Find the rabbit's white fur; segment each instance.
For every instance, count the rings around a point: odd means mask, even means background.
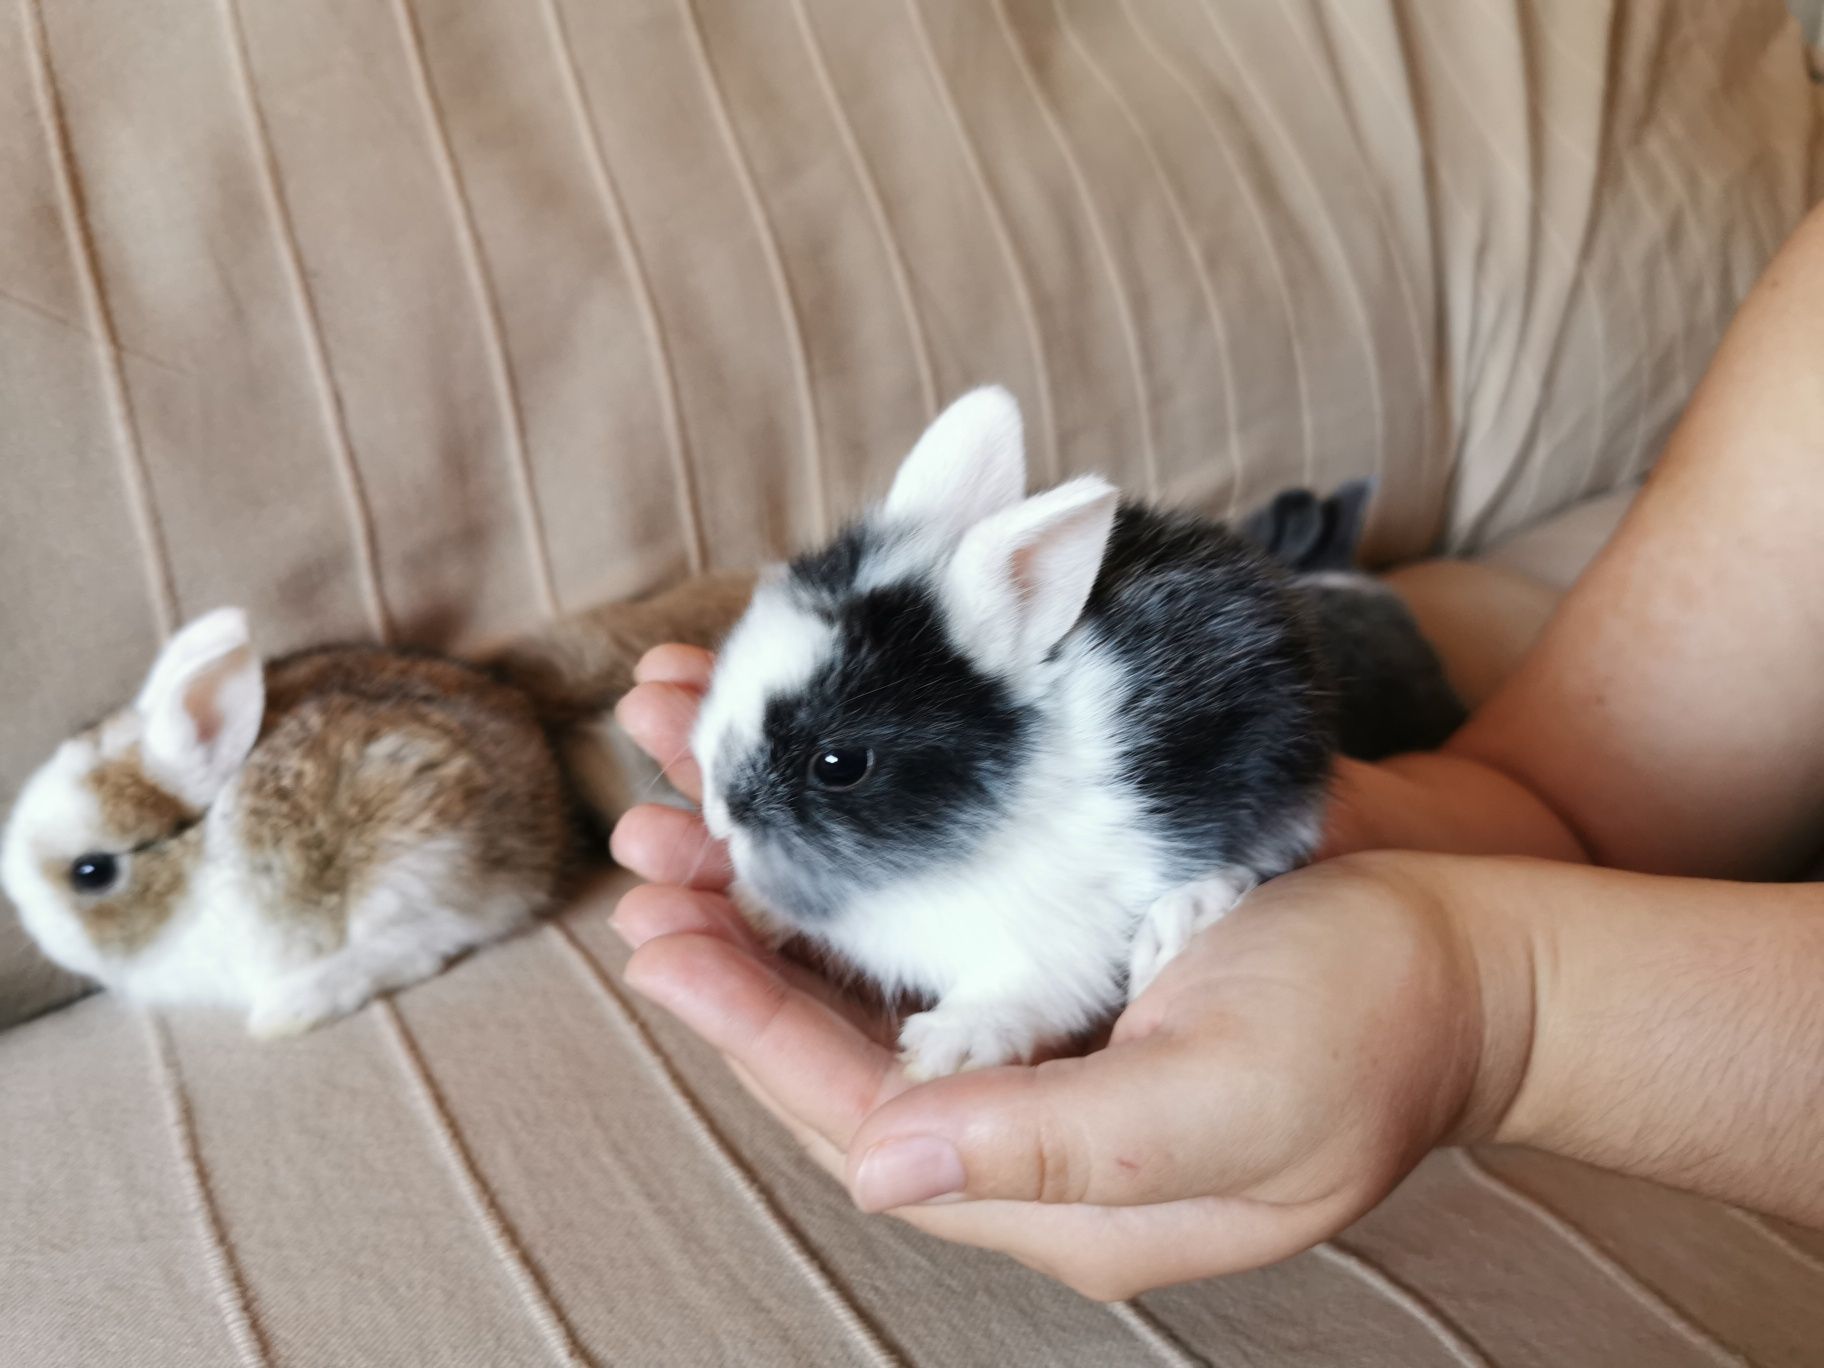
[[[761,579],[748,610],[730,634],[721,651],[721,660],[738,659],[742,667],[731,684],[712,689],[705,699],[694,728],[693,747],[701,769],[705,819],[710,831],[720,839],[741,838],[733,828],[717,780],[718,751],[709,740],[720,737],[730,743],[721,754],[753,745],[760,735],[767,700],[796,686],[826,664],[835,642],[829,624],[802,610],[781,589],[776,576]]]
[[[1049,663],[1062,692],[1052,734],[1042,737],[1006,815],[968,861],[936,864],[929,873],[882,888],[865,909],[834,919],[824,932],[837,951],[895,989],[914,989],[936,996],[936,1005],[904,1023],[901,1040],[909,1073],[926,1078],[1028,1055],[1037,1043],[1066,1039],[1095,1024],[1118,995],[1118,973],[1136,931],[1135,913],[1162,894],[1157,853],[1151,850],[1131,794],[1107,782],[1117,760],[1105,711],[1112,692],[1099,674],[1106,665],[1067,657]]]
[[[446,700],[471,709],[447,714],[527,744],[527,790],[538,795],[543,762],[554,812],[561,812],[555,769],[531,712],[493,716],[502,688],[463,667],[353,650],[350,675],[397,681],[368,693],[303,690],[302,698],[334,697],[343,707],[288,733],[279,753],[296,768],[249,779],[267,700],[261,664],[251,648],[245,615],[226,609],[197,620],[167,643],[134,704],[59,747],[22,790],[0,845],[0,880],[29,933],[50,959],[140,1003],[212,1005],[243,1010],[256,1035],[293,1033],[354,1010],[375,994],[425,978],[455,956],[528,922],[547,897],[567,839],[544,817],[531,819],[512,861],[493,866],[481,855],[475,807],[454,797],[448,768],[463,742],[411,727]],[[392,784],[400,799],[381,821],[405,817],[392,828],[363,832],[369,864],[335,852],[331,874],[287,849],[283,817],[275,828],[271,798],[301,775],[340,795],[339,783]],[[151,831],[128,833],[108,816],[97,775],[112,772],[156,810],[180,814]],[[87,897],[70,883],[71,862],[93,852],[108,855],[119,871],[107,890]],[[102,945],[100,924],[85,924],[103,901],[136,926],[131,943]],[[411,816],[438,797],[457,804],[448,830]],[[165,876],[151,891],[134,881],[135,864],[158,859]],[[267,811],[253,813],[243,789],[263,782]],[[324,811],[312,837],[331,831],[337,815]]]
[[[918,439],[882,505],[767,577],[722,654],[694,736],[711,831],[728,839],[739,903],[769,931],[792,930],[823,944],[865,977],[936,1004],[904,1023],[900,1044],[915,1076],[1030,1058],[1108,1017],[1256,884],[1301,863],[1316,847],[1330,769],[1345,735],[1370,756],[1437,743],[1462,716],[1427,645],[1391,596],[1292,572],[1345,566],[1361,523],[1363,485],[1324,500],[1293,490],[1238,530],[1193,515],[1126,502],[1094,475],[1025,498],[1020,416],[1011,394],[993,387],[962,396]]]
[[[459,954],[508,934],[529,922],[535,910],[520,886],[479,877],[461,841],[438,836],[390,862],[350,912],[349,936],[344,947],[328,956],[283,968],[275,961],[276,972],[257,984],[250,1000],[249,1030],[260,1037],[293,1034],[354,1011],[375,995],[426,979]]]
[[[22,925],[50,960],[75,973],[105,982],[108,966],[67,906],[67,898],[54,888],[35,855],[32,833],[39,831],[73,832],[73,844],[88,849],[100,843],[92,837],[104,829],[97,796],[81,782],[97,763],[110,723],[101,729],[102,735],[78,737],[64,742],[22,788],[0,847],[0,882],[17,909]]]
[[[694,735],[711,833],[728,840],[739,902],[764,928],[805,932],[890,992],[912,992],[936,1003],[904,1023],[900,1039],[908,1070],[919,1077],[1021,1059],[1095,1026],[1255,884],[1302,858],[1312,841],[1325,756],[1307,705],[1296,626],[1263,566],[1219,532],[1130,511],[1115,603],[1090,608],[1117,525],[1118,491],[1091,475],[1026,498],[1018,405],[1003,389],[983,389],[958,399],[916,443],[880,509],[827,547],[764,579],[745,618],[726,642]],[[1222,724],[1210,713],[1239,689],[1271,694],[1286,679],[1280,733],[1261,744],[1270,757],[1283,740],[1293,758],[1227,807],[1162,801],[1134,747],[1152,736],[1169,745],[1182,716],[1188,744],[1210,750]],[[805,764],[828,749],[892,766],[897,755],[935,755],[905,789],[881,779],[868,793],[818,795]],[[1136,712],[1137,683],[1202,670],[1168,702],[1155,694]],[[1155,610],[1169,614],[1156,639],[1134,626]],[[996,777],[946,791],[946,781],[993,772]],[[1193,690],[1207,685],[1212,701],[1201,713]],[[1196,651],[1230,655],[1187,667]]]

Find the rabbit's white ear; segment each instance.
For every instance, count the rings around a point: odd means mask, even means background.
[[[1002,387],[982,387],[959,397],[931,424],[902,463],[883,507],[889,519],[935,524],[957,534],[977,522],[1016,503],[1025,491],[1025,464],[1022,423],[1018,402]]]
[[[1099,573],[1116,512],[1119,492],[1105,480],[1093,476],[1076,479],[979,522],[966,533],[945,572],[943,595],[948,618],[959,645],[974,661],[991,670],[1015,673],[1038,665],[1079,619]]]
[[[135,703],[145,725],[141,740],[142,761],[149,778],[199,809],[208,805],[245,761],[260,733],[265,701],[262,665],[252,646],[246,614],[230,607],[212,612],[186,625],[164,646]]]

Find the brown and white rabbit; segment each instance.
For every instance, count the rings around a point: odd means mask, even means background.
[[[141,1003],[218,1005],[246,1011],[255,1035],[292,1034],[355,1010],[375,995],[431,976],[452,957],[522,926],[551,902],[565,870],[574,839],[566,788],[539,712],[525,693],[468,664],[377,648],[336,646],[261,663],[242,612],[225,608],[195,620],[169,640],[134,703],[62,745],[24,786],[0,846],[0,880],[31,936],[51,959]]]

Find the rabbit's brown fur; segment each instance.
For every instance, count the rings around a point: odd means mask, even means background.
[[[259,874],[294,907],[301,927],[325,953],[342,943],[346,910],[359,899],[365,881],[383,874],[390,856],[447,833],[461,836],[466,857],[492,872],[556,893],[572,831],[555,760],[539,720],[523,695],[473,668],[441,659],[352,647],[316,651],[275,661],[268,668],[269,704],[261,745],[249,760],[239,790],[239,826]]]
[[[240,1006],[256,1035],[294,1033],[355,1010],[373,996],[426,978],[450,959],[519,928],[560,896],[582,849],[583,820],[557,754],[599,730],[645,648],[673,638],[712,642],[747,597],[745,575],[699,580],[646,602],[604,606],[542,631],[484,667],[419,653],[362,646],[325,647],[260,663],[244,612],[222,608],[190,622],[163,646],[134,702],[58,748],[28,781],[0,838],[0,880],[29,933],[51,959],[141,1001]]]
[[[130,845],[162,837],[195,820],[198,814],[187,804],[146,776],[136,744],[117,756],[103,761],[87,777],[87,784],[94,793],[106,824],[123,838],[123,844]]]

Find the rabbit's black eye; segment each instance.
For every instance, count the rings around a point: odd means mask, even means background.
[[[91,853],[79,857],[71,863],[69,874],[71,884],[75,889],[85,892],[101,892],[112,886],[118,877],[119,863],[115,856],[103,853]]]
[[[831,790],[853,789],[864,780],[872,769],[873,751],[862,747],[824,747],[814,752],[810,763],[809,772],[811,780],[820,787]]]

